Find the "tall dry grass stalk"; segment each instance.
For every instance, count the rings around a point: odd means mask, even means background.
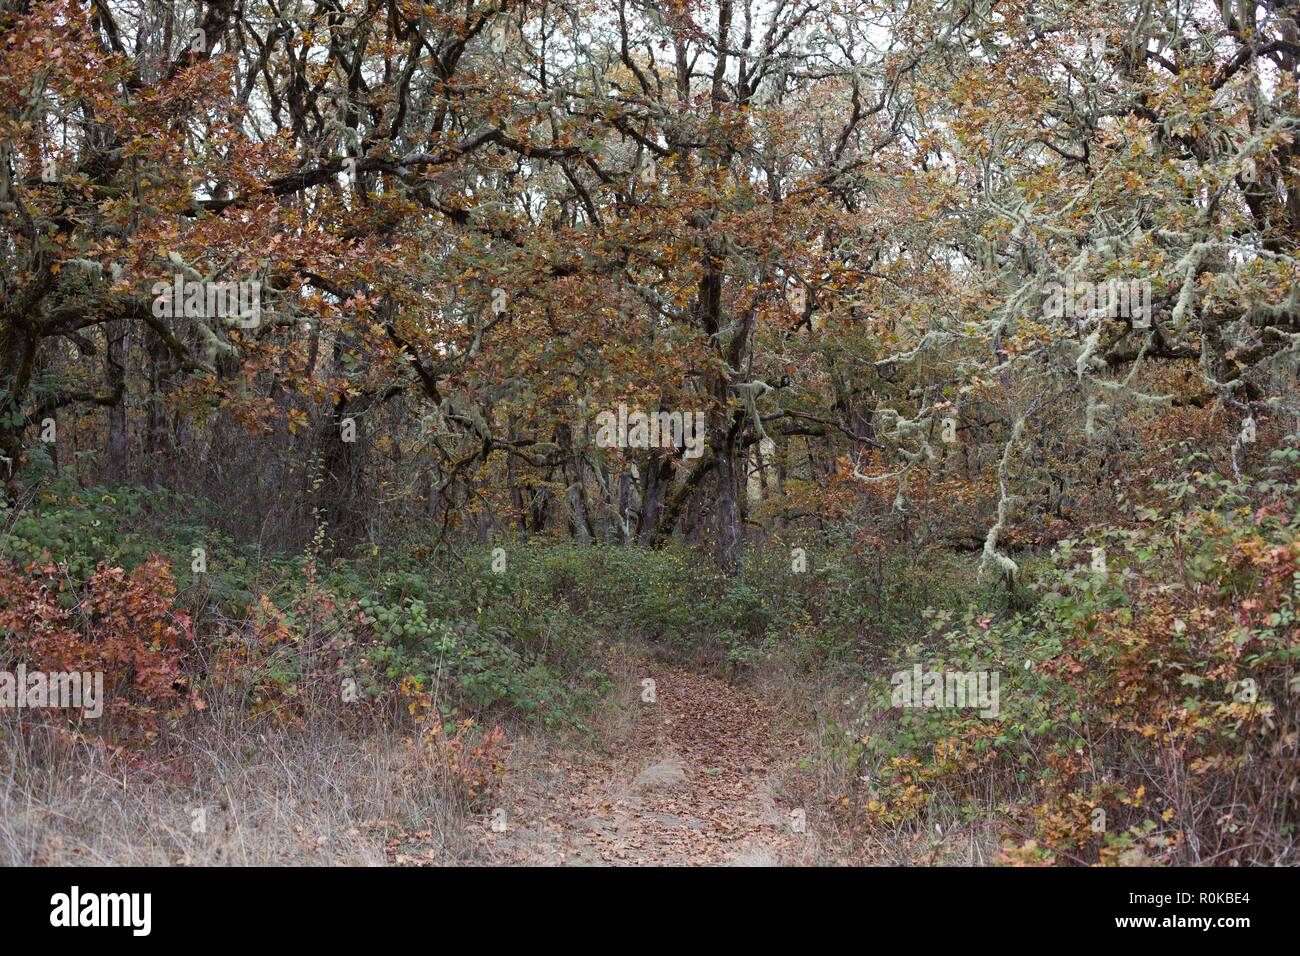
[[[218,705],[208,717],[169,735],[155,750],[137,754],[110,750],[91,737],[71,734],[57,716],[0,710],[0,865],[383,865],[389,840],[418,832],[427,857],[452,862],[469,852],[462,837],[464,811],[443,765],[411,746],[409,728],[392,719],[348,720],[327,712],[294,726],[272,727],[242,720]]]

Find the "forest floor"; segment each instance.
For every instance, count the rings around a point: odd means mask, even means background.
[[[779,805],[776,794],[797,753],[795,734],[777,731],[775,707],[759,693],[675,664],[646,664],[643,677],[622,683],[629,690],[612,703],[609,718],[585,746],[539,734],[514,750],[492,815],[476,823],[477,856],[486,864],[529,865],[796,865],[813,861],[818,849],[800,810]],[[647,700],[644,679],[654,680],[653,701]]]

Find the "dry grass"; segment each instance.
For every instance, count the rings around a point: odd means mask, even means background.
[[[249,718],[250,701],[231,693],[142,751],[111,753],[93,737],[72,734],[59,716],[0,710],[0,866],[57,865],[133,865],[137,866],[470,864],[487,862],[481,837],[487,818],[483,800],[468,808],[462,789],[432,749],[413,745],[420,735],[405,713],[368,708],[364,713],[343,709],[325,697],[303,702],[312,717],[284,727]],[[566,753],[607,746],[625,736],[644,665],[624,647],[600,648],[617,690],[587,717],[586,733],[571,727],[514,726],[507,733],[511,749],[509,785],[515,801],[546,784],[528,770]],[[108,732],[107,719],[93,730]]]
[[[112,758],[90,740],[72,740],[53,723],[30,724],[20,737],[14,713],[0,714],[0,865],[384,865],[390,838],[419,831],[425,846],[433,848],[440,860],[453,860],[465,854],[462,813],[437,762],[418,759],[397,727],[377,722],[360,734],[337,720],[322,719],[272,731],[232,733],[229,721],[211,722],[167,741],[167,762],[132,766],[120,754]]]
[[[990,783],[983,822],[967,825],[957,806],[937,799],[918,823],[888,827],[868,821],[861,808],[872,792],[873,781],[885,775],[887,768],[863,759],[851,746],[851,738],[883,732],[888,709],[882,700],[877,708],[864,708],[861,688],[848,684],[840,677],[801,673],[788,661],[774,654],[749,673],[746,679],[755,692],[773,701],[784,722],[773,730],[797,739],[793,749],[805,759],[781,782],[778,793],[783,803],[805,806],[809,831],[817,838],[808,842],[810,866],[984,866],[993,863],[1000,846],[999,831],[993,823],[998,801]]]
[[[73,738],[57,720],[36,721],[0,710],[0,865],[351,865],[499,863],[502,847],[527,858],[527,842],[544,838],[513,823],[555,786],[558,767],[584,753],[594,758],[616,756],[625,747],[640,712],[641,679],[679,656],[667,649],[617,644],[597,648],[613,691],[585,719],[585,727],[511,727],[507,778],[486,804],[467,809],[445,767],[411,745],[413,730],[403,716],[374,710],[360,716],[317,703],[317,718],[268,730],[266,722],[248,720],[245,701],[220,702],[152,747],[149,761],[111,754],[88,738]],[[871,769],[852,758],[850,749],[827,745],[861,714],[861,704],[842,683],[799,673],[776,657],[735,677],[779,715],[772,730],[787,766],[773,774],[772,789],[780,806],[805,808],[808,833],[785,863],[798,865],[929,864],[988,865],[997,846],[996,833],[960,827],[956,808],[934,807],[919,827],[868,828],[851,807],[866,796]],[[512,808],[509,838],[486,833],[490,806]]]

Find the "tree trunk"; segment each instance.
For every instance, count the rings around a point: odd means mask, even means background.
[[[109,391],[119,395],[119,400],[108,408],[108,428],[106,440],[107,481],[114,486],[124,484],[127,480],[128,440],[127,396],[125,387],[126,369],[129,353],[129,323],[119,321],[105,325],[107,345],[104,357],[104,366],[106,385]]]
[[[318,439],[324,479],[319,496],[320,511],[328,525],[327,535],[344,551],[359,542],[366,529],[364,496],[361,491],[362,467],[363,463],[361,421],[352,415],[351,403],[343,397],[335,406]],[[350,435],[354,440],[345,440]],[[348,436],[343,433],[348,428]]]
[[[0,423],[0,453],[7,461],[0,463],[5,470],[5,497],[11,501],[15,500],[19,491],[18,477],[22,466],[22,423],[27,390],[35,368],[36,338],[16,322],[5,322],[0,330]]]
[[[729,570],[735,567],[739,557],[741,546],[741,534],[740,515],[737,498],[737,488],[739,479],[734,442],[724,438],[717,451],[717,486],[718,490],[714,511],[714,559],[719,568]]]
[[[645,478],[642,496],[643,505],[638,528],[638,540],[644,544],[649,544],[656,536],[664,498],[671,482],[673,471],[673,454],[663,454],[657,451],[649,456],[644,465]]]

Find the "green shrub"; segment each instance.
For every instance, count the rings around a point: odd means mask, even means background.
[[[977,608],[931,613],[929,636],[900,650],[889,667],[903,668],[921,660],[932,670],[995,670],[1001,675],[999,719],[981,719],[971,710],[908,708],[888,709],[888,679],[883,670],[871,676],[860,732],[867,737],[863,759],[880,788],[861,797],[867,810],[881,821],[916,821],[931,807],[963,808],[972,814],[990,813],[990,792],[1024,837],[1011,841],[1005,858],[1015,862],[1273,862],[1288,854],[1299,816],[1295,794],[1300,646],[1294,620],[1300,597],[1300,528],[1295,517],[1300,487],[1271,480],[1240,485],[1213,475],[1195,475],[1165,488],[1171,500],[1167,509],[1141,509],[1133,526],[1099,527],[1078,540],[1062,540],[1032,585],[1038,602],[1025,613],[995,617]]]

